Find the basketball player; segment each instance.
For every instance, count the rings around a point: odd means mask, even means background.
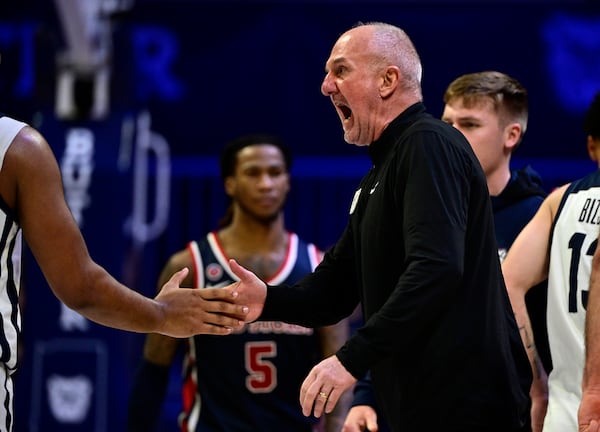
[[[528,111],[528,97],[526,89],[514,78],[496,71],[485,71],[462,75],[449,84],[444,95],[445,104],[442,120],[460,130],[469,142],[482,166],[486,179],[493,209],[495,232],[499,257],[503,260],[514,239],[534,215],[546,196],[546,192],[542,189],[540,176],[529,167],[511,170],[510,163],[512,154],[521,143],[527,127]],[[353,406],[348,414],[343,428],[343,432],[356,432],[365,430],[383,432],[388,430],[384,420],[378,413],[369,378],[358,382],[354,390]],[[547,347],[545,331],[545,284],[541,284],[528,294],[528,307],[536,312],[536,317],[541,324],[537,339],[541,339],[543,348]],[[551,364],[547,349],[543,349],[544,360]],[[530,296],[534,291],[536,296]]]
[[[600,310],[600,248],[596,247],[592,262],[588,303],[586,311],[585,336],[585,363],[583,375],[582,398],[578,412],[579,432],[600,432],[600,426]],[[600,103],[596,103],[596,122],[600,117]]]
[[[314,362],[333,354],[343,343],[349,334],[345,324],[315,329],[277,322],[256,322],[225,338],[196,336],[187,340],[184,367],[183,412],[180,418],[182,431],[248,431],[312,431],[318,426],[318,418],[303,416],[298,398],[298,389]],[[227,261],[232,257],[242,262],[270,283],[291,283],[310,273],[321,259],[321,254],[314,245],[306,243],[285,228],[283,208],[289,189],[290,152],[277,137],[262,135],[251,135],[242,137],[228,144],[221,155],[221,170],[226,193],[231,199],[231,206],[218,231],[210,232],[204,239],[190,242],[185,249],[172,256],[161,275],[159,286],[174,267],[184,266],[194,269],[183,282],[187,286],[225,286],[238,279],[230,270]],[[170,367],[180,340],[158,335],[147,335],[143,358],[134,383],[129,405],[128,432],[154,430],[164,397]],[[328,430],[339,431],[342,423],[336,424],[332,415],[328,420]]]
[[[48,143],[38,131],[24,123],[0,114],[0,225],[2,229],[0,240],[0,320],[0,431],[13,430],[13,384],[11,376],[17,370],[17,348],[21,323],[19,305],[21,235],[25,239],[55,295],[70,308],[93,321],[103,325],[136,332],[153,332],[179,337],[200,333],[219,335],[229,334],[234,328],[240,328],[243,308],[229,303],[232,299],[217,290],[179,290],[178,286],[188,273],[180,267],[173,277],[164,277],[165,287],[154,300],[144,297],[119,283],[90,257],[82,235],[65,202],[59,168]],[[238,318],[230,318],[219,313],[227,313]],[[207,301],[219,299],[226,301]]]
[[[533,334],[524,300],[525,293],[534,285],[548,277],[547,327],[553,366],[548,378],[548,407],[543,423],[543,432],[578,431],[577,411],[582,397],[582,382],[584,359],[584,329],[592,260],[598,241],[599,231],[600,169],[587,176],[556,189],[548,196],[532,220],[517,237],[503,264],[503,272],[515,314],[533,370],[542,366],[535,360],[535,348],[532,342]],[[592,102],[584,121],[584,130],[587,136],[587,147],[590,158],[600,166],[600,92]],[[532,388],[545,386],[540,379],[543,374],[535,373]],[[595,375],[599,371],[591,370]]]

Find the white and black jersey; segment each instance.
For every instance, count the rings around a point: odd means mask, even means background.
[[[581,389],[585,349],[584,341],[585,319],[592,259],[597,243],[600,220],[600,170],[570,184],[564,193],[556,215],[552,232],[548,284],[548,300],[547,311],[548,333],[553,366],[549,379],[549,404],[544,423],[544,432],[559,432],[577,430],[577,411],[582,396]]]
[[[20,283],[21,251],[21,231],[14,212],[0,195],[0,312],[1,316],[0,341],[0,430],[12,430],[12,410],[13,386],[11,376],[17,369],[17,343],[20,331],[21,319],[18,302]],[[26,124],[2,115],[0,119],[0,170],[1,170],[6,152],[17,134]]]

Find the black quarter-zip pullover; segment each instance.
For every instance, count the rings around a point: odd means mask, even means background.
[[[338,242],[326,255],[316,271],[288,290],[270,286],[262,319],[277,319],[310,326],[329,325],[350,314],[361,301],[365,323],[336,354],[349,373],[359,378],[371,370],[375,394],[393,431],[404,432],[431,430],[460,431],[518,431],[528,422],[531,373],[502,277],[494,231],[493,217],[485,176],[468,142],[456,129],[427,114],[423,103],[417,103],[398,116],[368,148],[373,166],[360,183],[351,205],[348,225]]]

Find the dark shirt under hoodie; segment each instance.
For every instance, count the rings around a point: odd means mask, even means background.
[[[358,302],[362,302],[365,325],[357,330],[336,355],[344,366],[357,379],[371,369],[375,392],[392,430],[405,432],[429,430],[462,431],[519,431],[528,421],[531,372],[501,275],[491,206],[484,174],[466,139],[455,129],[426,113],[423,103],[417,103],[398,116],[368,148],[374,166],[361,181],[352,203],[348,225],[341,237],[314,272],[288,290],[270,286],[261,320],[275,319],[315,327],[332,324],[351,313]]]
[[[542,182],[539,174],[527,165],[525,168],[511,171],[511,178],[506,186],[499,195],[491,197],[493,210],[497,243],[500,253],[506,253],[519,233],[535,214],[543,201],[547,194],[542,187]]]

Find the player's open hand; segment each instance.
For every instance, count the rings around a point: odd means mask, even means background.
[[[173,337],[188,337],[199,334],[228,335],[235,329],[243,328],[248,308],[235,302],[238,293],[234,291],[227,291],[221,288],[180,289],[180,285],[188,273],[188,269],[184,268],[174,274],[161,290],[154,300],[160,304],[164,315],[163,325],[159,333]]]

